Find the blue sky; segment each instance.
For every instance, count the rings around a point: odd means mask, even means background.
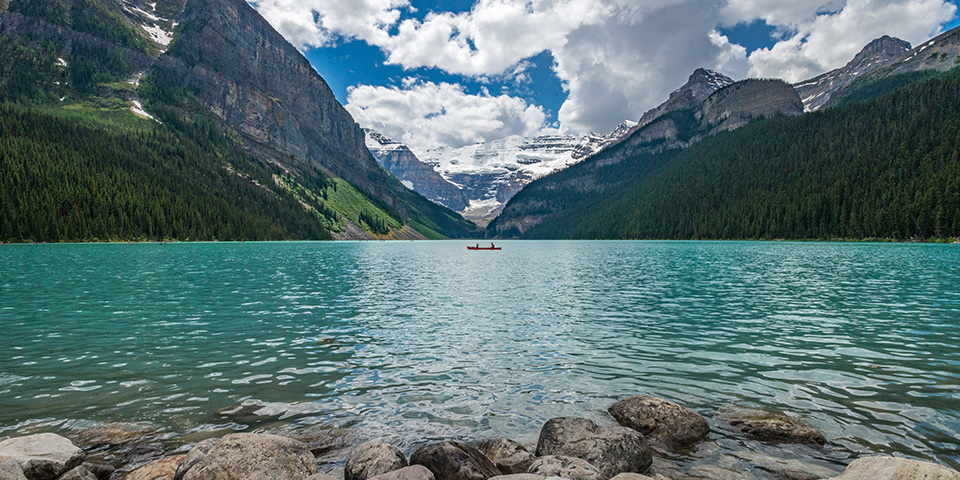
[[[916,44],[959,24],[956,0],[720,0],[663,0],[656,2],[616,0],[251,0],[251,4],[304,54],[362,126],[374,128],[420,151],[442,145],[454,147],[513,134],[608,132],[624,119],[634,120],[663,100],[697,67],[713,68],[735,79],[759,76],[799,81],[843,65],[869,41],[886,33]]]

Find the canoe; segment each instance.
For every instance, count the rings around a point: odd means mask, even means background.
[[[502,247],[485,247],[471,246],[467,246],[468,251],[469,250],[501,250]]]

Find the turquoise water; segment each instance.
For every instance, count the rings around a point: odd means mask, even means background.
[[[831,444],[825,449],[797,447],[793,452],[833,471],[863,452],[891,453],[960,466],[960,246],[948,245],[697,242],[504,242],[500,252],[467,252],[464,242],[439,242],[133,244],[0,246],[0,438],[27,431],[68,429],[106,421],[147,421],[173,436],[215,429],[257,429],[251,422],[225,421],[215,411],[239,403],[261,406],[258,416],[294,426],[319,425],[350,428],[364,438],[384,437],[409,450],[429,440],[505,435],[533,445],[543,421],[570,414],[608,421],[603,410],[616,399],[645,393],[675,400],[711,418],[711,440],[683,461],[734,462],[772,453],[762,445],[741,439],[712,416],[730,405],[777,408],[806,418],[823,431]]]

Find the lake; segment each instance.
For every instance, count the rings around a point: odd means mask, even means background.
[[[689,472],[709,463],[762,478],[760,464],[801,459],[811,468],[834,472],[864,453],[891,453],[960,467],[960,245],[751,242],[657,242],[503,241],[503,251],[466,251],[467,241],[434,242],[328,242],[0,245],[0,437],[40,431],[64,431],[104,422],[147,422],[171,438],[222,429],[250,431],[317,426],[350,430],[359,439],[383,438],[408,453],[428,441],[451,438],[473,440],[500,434],[534,447],[542,423],[556,416],[584,416],[609,423],[605,409],[616,400],[641,393],[678,402],[708,417],[713,431],[708,442],[674,460]],[[714,415],[732,406],[775,408],[806,419],[824,432],[829,446],[776,448],[738,436]],[[216,412],[242,403],[257,413],[233,418]]]

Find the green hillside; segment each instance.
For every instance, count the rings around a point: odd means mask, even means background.
[[[799,117],[766,120],[711,137],[684,150],[653,154],[638,153],[627,141],[569,169],[534,182],[512,199],[502,215],[488,228],[489,233],[507,237],[519,235],[523,219],[538,214],[541,221],[521,234],[527,238],[781,239],[934,239],[960,236],[960,70],[955,70],[913,83],[877,98]],[[905,79],[889,79],[888,86]],[[913,79],[929,77],[913,73]]]

